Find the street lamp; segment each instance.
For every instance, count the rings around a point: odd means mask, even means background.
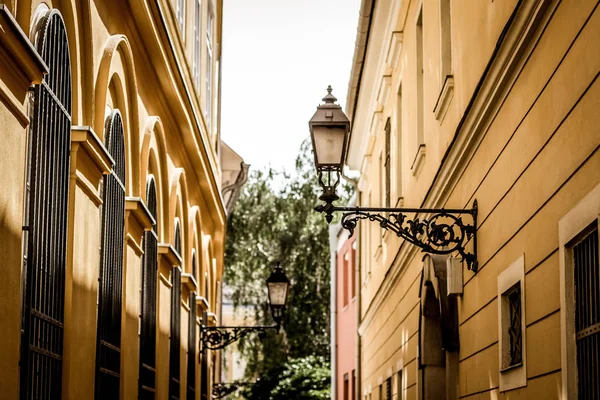
[[[352,235],[359,220],[377,221],[383,229],[391,231],[399,237],[421,248],[423,252],[434,254],[449,254],[456,251],[460,254],[470,270],[477,272],[476,220],[477,216],[477,201],[475,200],[472,209],[398,208],[349,207],[334,206],[333,202],[339,199],[336,190],[339,184],[346,157],[350,127],[350,122],[339,105],[334,103],[338,100],[331,94],[331,85],[327,89],[328,94],[323,98],[324,104],[320,104],[309,122],[309,126],[319,183],[324,193],[318,198],[324,202],[314,209],[324,214],[328,224],[332,221],[334,212],[342,212],[341,225]],[[473,239],[473,251],[468,253],[465,247],[471,238]],[[462,219],[463,214],[471,217],[473,224],[465,224]],[[418,214],[429,214],[429,218],[419,218]],[[408,218],[407,214],[415,214],[413,218]]]
[[[271,310],[272,316],[278,327],[279,327],[283,317],[283,313],[287,299],[290,283],[279,264],[278,264],[267,280],[268,293],[269,297],[269,303]]]
[[[269,303],[274,321],[276,325],[268,326],[207,326],[206,312],[201,326],[200,339],[203,351],[206,349],[215,350],[222,349],[251,333],[258,333],[260,337],[266,336],[267,330],[273,329],[279,332],[290,285],[289,281],[279,264],[278,264],[266,281],[269,295]]]

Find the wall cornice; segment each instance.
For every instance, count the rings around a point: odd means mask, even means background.
[[[25,104],[27,91],[32,84],[38,84],[43,80],[43,76],[48,72],[48,68],[14,18],[6,5],[0,3],[0,66],[0,102],[4,103],[24,128],[30,123]],[[10,85],[5,84],[10,81]]]
[[[12,63],[16,70],[20,71],[23,77],[27,82],[27,86],[41,83],[44,75],[48,72],[48,68],[29,40],[27,36],[22,30],[8,9],[6,5],[0,3],[0,52],[4,55],[8,55],[6,61]]]

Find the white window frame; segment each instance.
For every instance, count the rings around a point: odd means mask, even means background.
[[[201,30],[202,26],[201,22],[202,14],[202,4],[201,0],[194,0],[194,31],[193,58],[192,62],[193,66],[193,72],[194,82],[199,93],[200,89],[200,82],[201,56],[201,38],[202,32]]]
[[[180,32],[183,39],[185,42],[185,32],[186,4],[186,0],[177,0],[176,3],[176,17]]]
[[[513,389],[526,386],[527,385],[526,366],[527,363],[526,350],[525,297],[525,279],[524,254],[516,260],[498,276],[498,291],[497,295],[498,311],[498,337],[499,359],[499,391],[502,392]],[[515,366],[506,367],[505,362],[509,352],[510,340],[508,332],[508,328],[510,324],[510,313],[508,299],[505,293],[511,289],[516,283],[520,283],[521,305],[521,327],[522,333],[521,337],[522,345],[522,363]]]
[[[577,369],[577,349],[575,339],[575,333],[574,308],[575,304],[574,293],[574,275],[572,250],[570,243],[595,221],[600,225],[600,183],[594,188],[558,222],[559,246],[560,301],[561,311],[560,315],[561,321],[561,377],[562,381],[561,390],[561,400],[576,400],[578,396]]]
[[[208,3],[206,33],[206,67],[205,94],[205,116],[208,129],[212,135],[211,122],[212,124],[213,92],[213,50],[214,28],[214,15],[212,7],[210,3]]]

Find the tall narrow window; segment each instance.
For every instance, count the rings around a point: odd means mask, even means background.
[[[205,85],[206,83],[205,115],[209,131],[212,133],[211,125],[213,102],[212,104],[213,88],[213,40],[214,18],[212,10],[209,3],[207,16],[206,37],[206,80]]]
[[[403,190],[402,186],[403,182],[402,178],[403,174],[403,159],[402,155],[403,147],[403,133],[402,124],[403,120],[402,115],[403,110],[402,105],[402,86],[400,86],[397,97],[396,118],[396,137],[395,150],[396,160],[395,165],[396,181],[395,179],[396,187],[396,191],[395,195],[396,201],[397,205],[403,196]]]
[[[452,68],[451,63],[452,63],[451,40],[451,0],[440,0],[439,8],[440,12],[441,45],[441,63],[440,67],[441,73],[441,84],[444,85],[446,78],[452,75]]]
[[[183,38],[185,39],[185,13],[186,1],[184,0],[176,0],[176,17],[182,37]]]
[[[343,307],[346,307],[348,304],[349,283],[348,270],[348,263],[349,255],[346,251],[343,256],[341,260],[342,278],[342,282],[343,286],[342,287]]]
[[[193,67],[193,72],[194,82],[196,86],[198,93],[200,93],[200,72],[201,34],[201,0],[194,0],[194,34],[193,61],[192,59]]]
[[[399,370],[397,374],[397,400],[403,400],[404,398],[403,393],[404,395],[403,388],[403,377],[402,370]]]
[[[572,247],[574,268],[575,302],[575,336],[577,352],[578,394],[578,399],[596,399],[600,391],[599,367],[600,361],[600,271],[598,245],[599,243],[597,221],[594,221],[595,228]]]
[[[344,374],[343,394],[343,399],[345,400],[349,400],[349,376],[347,372],[346,374]]]
[[[392,398],[392,386],[391,377],[388,377],[385,384],[385,399],[387,400],[391,400]]]
[[[351,295],[351,299],[354,299],[356,296],[356,270],[355,272],[356,266],[356,242],[357,241],[353,242],[350,251],[349,249],[350,257],[349,264],[351,279],[351,289],[350,287]]]
[[[386,122],[385,129],[385,151],[384,156],[385,178],[385,203],[384,207],[391,207],[391,196],[390,192],[391,180],[391,159],[390,155],[391,149],[391,131],[390,118],[388,118]]]
[[[423,11],[421,7],[418,17],[416,27],[416,90],[417,88],[415,101],[417,109],[416,116],[416,151],[415,158],[412,165],[413,174],[416,175],[419,169],[424,149],[424,69],[424,65],[423,61],[424,57],[423,20]]]
[[[28,166],[25,225],[29,227],[24,257],[26,275],[23,301],[20,376],[20,391],[22,399],[60,398],[62,369],[65,274],[71,129],[71,82],[70,57],[66,29],[59,10],[47,11],[36,26],[35,47],[50,70],[40,84],[35,86],[31,125],[29,131],[29,147],[27,161]]]
[[[195,394],[196,386],[195,388],[196,366],[196,350],[197,336],[196,331],[197,327],[196,304],[196,292],[190,292],[189,299],[190,314],[189,315],[188,349],[187,370],[187,399],[195,399]],[[197,280],[197,262],[195,248],[192,252],[192,276]]]
[[[119,111],[115,109],[107,120],[105,138],[105,145],[115,162],[112,173],[104,178],[102,212],[102,239],[100,273],[99,282],[96,366],[96,399],[119,398],[120,376],[121,319],[122,301],[122,278],[124,233],[125,189],[125,156],[123,122]]]
[[[354,370],[352,370],[352,374],[351,391],[351,399],[354,400],[356,397],[356,371]]]
[[[181,355],[180,351],[181,319],[181,267],[174,267],[171,273],[171,282],[172,286],[171,293],[171,312],[170,359],[169,368],[170,372],[169,399],[180,399],[180,363]],[[181,256],[181,238],[180,223],[177,218],[175,222],[174,246],[177,253]]]
[[[157,274],[158,264],[157,251],[158,247],[157,224],[155,223],[150,231],[144,231],[144,251],[142,269],[141,317],[140,340],[139,396],[141,400],[154,399],[156,386],[155,381],[156,369],[156,330]],[[154,178],[151,174],[146,181],[146,205],[154,220],[158,222],[157,213],[157,204],[156,187]]]

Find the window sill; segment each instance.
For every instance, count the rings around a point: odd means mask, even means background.
[[[506,367],[502,368],[500,371],[500,373],[503,373],[523,367],[523,362]]]
[[[442,123],[450,104],[453,97],[454,91],[454,80],[452,75],[447,75],[435,105],[433,112],[436,119],[441,123]]]
[[[417,177],[422,169],[424,162],[426,153],[425,149],[425,144],[420,144],[417,150],[411,169],[413,176]]]

